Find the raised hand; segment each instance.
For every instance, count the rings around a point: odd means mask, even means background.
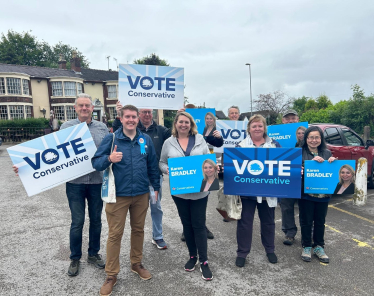
[[[117,163],[121,161],[123,156],[123,153],[121,152],[117,152],[117,145],[115,145],[115,146],[112,153],[111,153],[109,157],[111,162],[113,163]]]

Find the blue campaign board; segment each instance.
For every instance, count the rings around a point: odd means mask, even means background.
[[[303,126],[308,129],[308,122],[300,122],[298,123],[293,123],[276,125],[268,126],[267,131],[268,136],[273,139],[279,142],[282,147],[295,147],[297,140],[296,135],[296,131],[298,127]]]
[[[320,163],[311,159],[310,161],[305,161],[304,166],[304,193],[325,194],[333,194],[336,190],[340,190],[341,184],[339,186],[339,173],[340,169],[346,169],[345,171],[353,170],[355,172],[356,160],[336,160],[330,163],[326,160],[324,162]],[[353,194],[351,188],[355,188],[353,184],[351,187],[346,189],[342,194]],[[354,173],[353,175],[352,183],[354,183]]]
[[[224,193],[232,195],[273,197],[288,198],[300,198],[301,192],[301,173],[302,157],[300,148],[224,148]]]
[[[168,160],[169,172],[170,190],[172,195],[175,195],[200,192],[204,190],[202,187],[205,187],[206,182],[204,182],[203,169],[202,167],[205,160],[210,158],[216,165],[216,158],[215,154],[205,154],[207,155],[189,156],[188,157],[170,158]],[[218,190],[219,188],[218,177],[212,184],[209,191]]]
[[[202,135],[205,127],[205,117],[206,113],[210,112],[213,113],[214,116],[216,113],[215,109],[211,108],[195,108],[193,109],[186,109],[186,112],[189,113],[193,117],[198,129],[198,133]]]

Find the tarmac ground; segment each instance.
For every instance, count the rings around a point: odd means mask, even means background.
[[[334,196],[330,203],[326,221],[325,250],[330,259],[330,264],[321,264],[315,256],[310,263],[303,262],[301,258],[300,231],[296,237],[294,246],[285,246],[282,242],[284,237],[281,227],[281,215],[279,205],[276,209],[276,234],[275,241],[278,264],[269,264],[260,238],[259,219],[255,218],[252,250],[248,257],[244,268],[235,267],[236,249],[236,222],[224,223],[215,208],[217,201],[217,194],[212,192],[209,198],[207,213],[207,226],[215,235],[214,239],[208,241],[209,264],[215,278],[210,282],[203,281],[199,269],[192,272],[185,272],[183,268],[188,259],[187,247],[180,239],[182,226],[169,190],[168,179],[164,178],[162,206],[164,212],[163,225],[164,238],[168,245],[168,250],[159,250],[151,244],[152,234],[152,225],[149,212],[146,219],[143,264],[154,275],[150,281],[143,281],[130,270],[129,253],[129,244],[130,228],[127,220],[123,239],[120,259],[121,269],[112,295],[310,295],[374,295],[374,190],[368,190],[368,203],[361,207],[354,206],[350,196]],[[0,198],[2,205],[0,236],[0,295],[97,295],[105,277],[104,270],[97,269],[86,262],[88,241],[88,217],[85,224],[80,274],[75,277],[68,277],[67,272],[70,261],[69,241],[70,213],[65,192],[65,184],[28,198],[19,178],[15,176],[11,168],[11,161],[6,151],[7,144],[0,147]],[[108,231],[105,214],[103,210],[102,219],[101,254],[106,258],[106,242]],[[298,206],[294,211],[298,216]]]

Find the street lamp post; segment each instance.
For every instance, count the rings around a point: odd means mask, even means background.
[[[251,117],[252,115],[253,110],[252,107],[252,96],[251,81],[251,64],[249,63],[247,63],[245,64],[249,66],[249,70],[250,86],[250,94],[251,110]]]

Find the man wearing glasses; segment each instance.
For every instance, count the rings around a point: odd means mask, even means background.
[[[156,152],[157,160],[159,163],[161,152],[162,147],[166,139],[168,139],[171,135],[171,130],[163,126],[156,124],[153,120],[153,109],[139,109],[139,122],[137,127],[139,128],[141,132],[147,134],[151,138],[154,145]],[[150,203],[152,221],[153,235],[152,243],[157,246],[159,250],[167,249],[167,245],[163,238],[163,229],[162,224],[163,212],[161,207],[162,191],[162,187],[163,177],[161,172],[159,169],[160,179],[160,189],[158,193],[158,198],[155,204]],[[122,107],[121,102],[117,102],[116,108],[118,112]]]

